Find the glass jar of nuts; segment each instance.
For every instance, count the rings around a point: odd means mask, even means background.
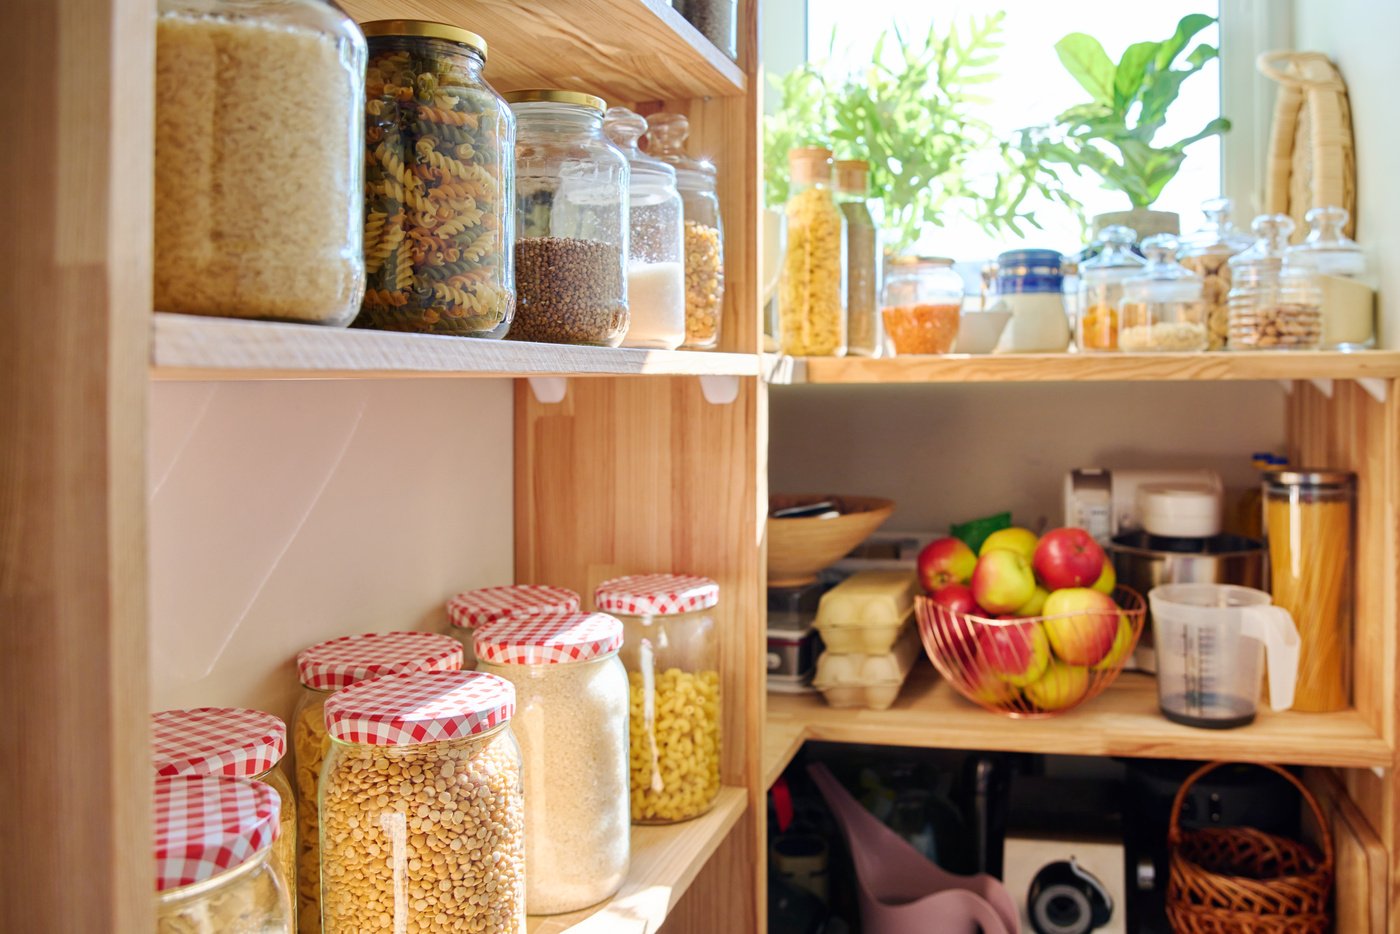
[[[622,657],[630,683],[630,771],[632,821],[641,824],[675,823],[698,816],[712,808],[720,789],[721,707],[717,633],[712,611],[718,601],[718,584],[709,578],[672,574],[647,574],[620,577],[600,583],[594,595],[597,610],[617,616],[625,624]]]
[[[378,678],[341,691],[325,704],[325,725],[333,743],[324,763],[320,790],[322,913],[325,934],[357,934],[382,928],[409,931],[467,930],[484,934],[523,934],[525,927],[524,802],[520,751],[508,724],[516,708],[514,687],[502,678],[478,672],[417,672]]]
[[[154,852],[156,867],[156,934],[227,934],[231,932],[257,932],[261,934],[290,934],[295,931],[290,894],[284,887],[271,859],[279,833],[279,795],[270,785],[228,775],[187,775],[155,777],[153,790]]]
[[[1311,271],[1290,261],[1285,254],[1295,224],[1289,216],[1281,215],[1260,215],[1251,226],[1258,239],[1254,246],[1230,259],[1233,283],[1229,296],[1229,350],[1311,350],[1319,347],[1322,335],[1321,295]]]
[[[463,645],[463,669],[476,668],[474,645],[475,630],[518,616],[530,616],[579,611],[580,605],[579,595],[567,588],[544,585],[503,585],[476,589],[457,594],[446,605],[449,622],[449,634]]]
[[[321,889],[317,790],[324,759],[330,747],[324,719],[324,704],[335,692],[367,680],[393,674],[423,671],[456,671],[462,667],[463,653],[459,643],[446,635],[419,632],[363,633],[326,641],[301,651],[297,657],[299,678],[303,688],[292,721],[298,828],[297,914],[300,934],[316,934],[321,931]]]
[[[516,173],[516,314],[507,337],[512,340],[616,347],[621,342],[630,322],[627,281],[630,171],[626,157],[603,135],[604,100],[591,95],[562,90],[520,90],[505,95],[517,118]]]
[[[1230,221],[1231,201],[1224,197],[1205,202],[1201,207],[1206,219],[1206,224],[1185,240],[1178,254],[1181,265],[1203,279],[1202,293],[1206,308],[1209,350],[1224,350],[1228,341],[1228,294],[1231,288],[1230,258],[1251,246],[1252,240],[1236,228]]]

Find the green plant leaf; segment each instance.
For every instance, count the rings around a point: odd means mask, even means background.
[[[1092,97],[1096,101],[1111,105],[1113,101],[1113,93],[1115,66],[1107,55],[1099,41],[1083,33],[1071,33],[1055,44],[1055,49],[1060,60],[1066,69]]]
[[[1125,50],[1116,67],[1114,77],[1114,107],[1125,111],[1131,102],[1135,100],[1138,91],[1142,84],[1149,63],[1153,62],[1162,43],[1147,41],[1132,44]]]
[[[1161,72],[1168,70],[1195,35],[1216,22],[1215,18],[1205,14],[1188,14],[1179,21],[1173,36],[1161,44],[1154,59],[1155,70]]]

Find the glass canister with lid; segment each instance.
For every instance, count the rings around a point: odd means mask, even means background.
[[[721,705],[717,631],[712,613],[720,595],[717,583],[705,577],[662,573],[624,576],[603,582],[594,592],[597,610],[617,616],[624,624],[622,656],[630,684],[629,747],[632,821],[641,824],[675,823],[701,815],[711,809],[720,789]]]
[[[779,282],[779,336],[782,353],[795,356],[840,356],[846,352],[846,320],[843,305],[843,265],[845,221],[833,198],[831,150],[818,147],[793,149],[788,155],[793,191],[785,207],[786,241]]]
[[[880,255],[878,230],[868,205],[869,163],[863,160],[844,160],[835,162],[835,191],[837,203],[843,215],[846,233],[844,259],[846,288],[847,354],[863,356],[878,356],[882,345],[880,322]]]
[[[1331,206],[1310,209],[1305,216],[1311,228],[1304,242],[1291,247],[1286,254],[1290,263],[1317,273],[1322,317],[1322,345],[1329,349],[1349,351],[1366,349],[1375,345],[1375,292],[1370,283],[1356,280],[1367,272],[1366,259],[1361,247],[1343,232],[1351,216],[1345,208]]]
[[[617,654],[623,639],[623,623],[608,614],[568,612],[505,620],[480,629],[475,637],[480,670],[508,680],[515,685],[516,709],[511,725],[522,752],[526,802],[526,899],[531,914],[557,914],[586,908],[616,893],[626,875],[630,856],[629,765],[628,750],[629,678]]]
[[[325,705],[325,726],[331,738],[320,785],[323,930],[328,934],[355,934],[383,928],[404,931],[471,931],[483,934],[525,934],[524,810],[520,751],[510,728],[515,696],[512,683],[482,672],[416,672],[364,681],[333,696]]]
[[[193,314],[346,325],[359,308],[364,286],[362,166],[365,40],[353,21],[332,3],[313,0],[160,0],[156,28],[153,297],[156,310]]]
[[[1145,262],[1133,250],[1138,235],[1131,228],[1115,225],[1101,231],[1098,242],[1099,252],[1079,265],[1079,280],[1077,318],[1077,343],[1080,350],[1088,352],[1118,350],[1119,314],[1123,281],[1142,272]]]
[[[422,671],[455,671],[461,669],[463,656],[460,643],[446,635],[422,632],[363,633],[329,640],[303,650],[297,657],[298,677],[303,688],[292,721],[298,821],[298,921],[301,934],[321,932],[318,787],[324,758],[331,745],[325,728],[324,705],[334,693],[358,683],[389,675]]]
[[[1290,216],[1281,215],[1260,215],[1251,226],[1257,238],[1256,243],[1230,260],[1233,284],[1229,297],[1229,349],[1234,350],[1308,350],[1317,348],[1321,340],[1321,296],[1310,270],[1289,261],[1286,254],[1294,224]]]
[[[462,644],[464,655],[463,668],[475,668],[477,660],[474,649],[475,631],[502,621],[520,616],[533,616],[578,611],[580,607],[580,596],[570,589],[547,585],[502,585],[476,589],[458,594],[449,601],[446,608],[450,625],[449,634]]]
[[[157,777],[153,781],[154,855],[156,867],[156,934],[228,934],[235,931],[262,934],[291,934],[295,931],[290,894],[283,886],[271,859],[279,831],[279,794],[268,784],[230,776],[189,774]]]
[[[1147,238],[1142,245],[1147,261],[1141,272],[1123,281],[1119,320],[1118,347],[1124,351],[1186,352],[1207,350],[1208,345],[1207,307],[1204,300],[1203,280],[1176,261],[1177,238],[1169,234],[1159,234]]]
[[[685,293],[683,209],[673,166],[640,152],[638,142],[646,130],[646,119],[626,108],[614,107],[607,111],[604,122],[605,133],[628,159],[630,170],[629,197],[628,300],[630,320],[622,345],[641,348],[675,349],[685,340]]]
[[[1365,256],[1359,245],[1345,234],[1344,230],[1350,218],[1350,213],[1343,207],[1329,206],[1311,208],[1305,216],[1310,229],[1304,241],[1289,248],[1288,254],[1291,259],[1321,274],[1340,276],[1360,276],[1366,272]]]
[[[717,190],[717,172],[712,162],[687,156],[684,147],[690,131],[688,117],[677,113],[659,113],[647,117],[648,153],[674,167],[684,210],[686,298],[686,338],[683,346],[689,349],[712,349],[719,341],[723,304],[724,282],[723,228]]]
[[[1056,251],[1041,249],[1020,249],[1000,253],[996,266],[996,295],[1011,311],[1011,317],[998,339],[996,352],[1039,353],[1061,352],[1067,349],[1071,337],[1069,323],[1065,309],[1063,291],[1062,255]]]
[[[888,261],[882,301],[884,330],[895,355],[928,354],[944,354],[952,351],[958,333],[963,293],[963,281],[953,268],[953,261],[947,258],[923,256],[900,256]]]
[[[510,91],[505,97],[517,119],[516,172],[516,314],[507,337],[514,340],[617,347],[629,326],[627,271],[629,251],[629,165],[626,157],[603,135],[604,100],[591,95],[556,88]]]
[[[364,23],[369,50],[366,90],[364,151],[365,169],[364,251],[368,285],[356,326],[498,339],[506,333],[514,308],[513,238],[515,121],[507,105],[482,77],[488,46],[479,35],[454,26],[426,21],[388,20]]]
[[[1178,253],[1180,264],[1203,279],[1202,295],[1207,309],[1208,350],[1224,350],[1228,342],[1228,295],[1232,283],[1229,259],[1249,247],[1253,241],[1232,224],[1230,219],[1231,201],[1224,197],[1205,202],[1201,207],[1206,219],[1205,225],[1184,241]]]

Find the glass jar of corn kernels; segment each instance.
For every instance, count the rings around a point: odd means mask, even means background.
[[[521,752],[508,725],[516,704],[512,683],[481,672],[419,672],[378,678],[341,691],[325,703],[325,722],[331,741],[320,784],[322,923],[326,934],[360,934],[369,930],[422,931],[468,930],[482,934],[525,934],[525,834]]]
[[[300,934],[316,934],[321,931],[321,890],[317,791],[324,758],[331,744],[324,724],[324,704],[336,692],[361,682],[387,675],[420,671],[456,671],[462,668],[463,655],[459,643],[445,635],[420,632],[365,633],[326,641],[301,651],[296,660],[303,690],[292,721],[298,827],[297,913]]]
[[[623,659],[630,682],[629,729],[632,821],[643,824],[673,823],[699,816],[712,808],[720,789],[721,705],[717,632],[712,612],[718,601],[718,584],[707,578],[672,573],[624,576],[601,583],[595,593],[595,607],[620,618],[624,624]]]

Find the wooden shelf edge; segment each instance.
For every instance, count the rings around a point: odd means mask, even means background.
[[[661,826],[637,826],[632,829],[631,867],[627,879],[617,894],[599,906],[566,915],[529,917],[527,934],[655,934],[692,882],[745,812],[748,798],[746,790],[738,787],[723,787],[713,809],[705,815],[680,824]]]
[[[152,331],[151,367],[154,378],[182,380],[237,380],[438,377],[619,376],[646,375],[758,376],[760,363],[756,354],[606,348],[513,342],[248,321],[157,313]]]

